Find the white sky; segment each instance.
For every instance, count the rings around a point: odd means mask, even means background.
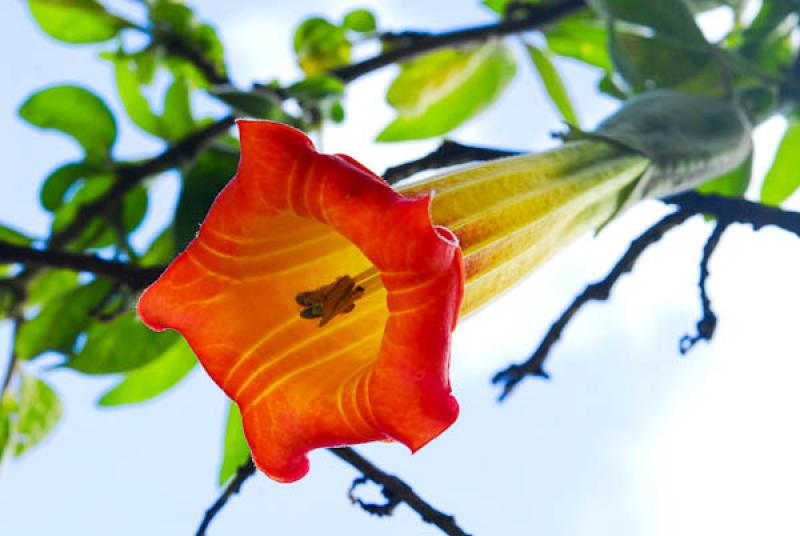
[[[389,472],[396,472],[472,534],[615,535],[799,534],[796,506],[800,500],[800,436],[793,425],[800,406],[797,315],[800,242],[776,230],[729,229],[712,262],[709,289],[720,322],[712,345],[700,344],[685,358],[678,357],[677,342],[698,321],[697,264],[710,224],[694,220],[651,249],[615,290],[610,303],[588,306],[571,325],[549,362],[552,382],[527,381],[502,405],[488,379],[497,369],[530,353],[554,318],[586,283],[604,274],[632,238],[665,212],[658,203],[648,203],[629,212],[597,237],[580,240],[499,301],[462,324],[455,334],[452,382],[463,411],[455,426],[412,458],[398,445],[370,445],[359,449]],[[0,535],[88,534],[193,534],[203,511],[214,499],[225,400],[201,373],[158,401],[131,409],[99,410],[93,401],[111,383],[61,371],[47,374],[65,400],[65,419],[52,438],[23,459],[5,465],[0,472]],[[56,82],[76,82],[101,92],[119,110],[109,69],[95,59],[91,48],[63,48],[35,30],[20,1],[2,7],[6,23],[0,46],[6,78],[0,86],[0,155],[7,168],[0,185],[0,220],[42,234],[48,223],[37,202],[40,179],[52,168],[78,155],[76,147],[61,137],[31,129],[16,119],[15,109],[31,90]],[[350,506],[344,494],[356,472],[322,451],[312,456],[312,472],[298,484],[280,485],[260,476],[251,480],[212,525],[211,534],[439,534],[404,506],[390,519],[376,519]],[[291,28],[311,10],[338,17],[351,5],[328,1],[262,2],[202,0],[195,3],[201,15],[219,25],[234,79],[241,84],[277,74],[286,82],[296,77],[289,49]],[[547,134],[560,126],[521,55],[519,75],[500,106],[454,133],[459,141],[538,150],[552,143]],[[381,99],[394,70],[388,69],[354,84],[349,92],[348,123],[325,131],[323,149],[349,153],[380,172],[384,167],[424,154],[435,142],[377,145],[370,141],[392,115]],[[361,2],[394,28],[445,28],[491,20],[491,15],[470,0],[412,2]],[[594,125],[614,104],[594,94],[594,75],[566,61],[562,65],[584,124]],[[757,177],[765,171],[784,125],[779,119],[758,132]],[[146,156],[159,147],[124,121],[117,153]],[[165,205],[159,202],[143,234],[151,233],[165,221]],[[178,183],[169,175],[159,182],[156,194],[172,198]],[[0,366],[7,355],[7,336],[0,345]],[[133,3],[116,2],[120,9],[130,9]]]

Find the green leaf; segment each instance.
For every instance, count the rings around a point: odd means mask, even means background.
[[[40,192],[40,200],[43,207],[53,213],[63,206],[66,194],[75,183],[80,179],[85,179],[100,174],[100,170],[96,167],[83,162],[74,162],[63,165],[52,172],[45,180]]]
[[[644,26],[655,31],[658,35],[683,42],[689,45],[701,46],[706,44],[705,37],[697,25],[691,9],[684,0],[587,0],[590,6],[605,17],[611,19],[616,19],[629,23]]]
[[[280,103],[274,96],[256,90],[248,92],[237,90],[229,86],[220,86],[211,91],[218,98],[232,107],[236,110],[244,114],[255,118],[268,119],[274,118],[281,114]]]
[[[440,50],[417,58],[403,65],[400,73],[389,89],[386,100],[396,109],[398,117],[377,136],[378,141],[398,141],[427,138],[446,134],[473,117],[496,100],[514,76],[516,67],[512,53],[502,41],[492,40],[478,47],[464,47]]]
[[[82,181],[72,197],[56,210],[51,228],[53,233],[59,232],[70,225],[79,212],[81,207],[96,200],[108,192],[114,183],[114,177],[111,175],[99,175],[101,176],[92,177]]]
[[[78,274],[74,271],[66,269],[52,269],[38,272],[28,286],[27,291],[27,300],[28,304],[35,305],[43,304],[68,290],[77,286],[78,282]]]
[[[44,381],[29,375],[22,375],[22,382],[18,396],[18,407],[17,411],[14,438],[14,456],[20,456],[36,445],[48,435],[55,427],[62,415],[61,403],[57,395]]]
[[[349,63],[352,46],[345,33],[344,29],[321,17],[312,17],[303,21],[294,32],[293,45],[299,65],[306,75],[311,76],[317,75],[339,66]]]
[[[112,114],[106,105],[99,97],[87,90],[76,86],[65,85],[47,88],[31,95],[19,109],[20,117],[39,128],[59,130],[73,137],[85,150],[87,161],[100,161],[107,158],[116,139],[116,124]]]
[[[174,258],[176,252],[175,247],[174,233],[171,227],[165,230],[157,237],[153,241],[143,255],[139,259],[139,264],[146,267],[162,265],[166,264]]]
[[[238,468],[245,464],[250,456],[250,450],[245,438],[243,430],[242,419],[238,406],[231,402],[229,408],[225,431],[223,453],[219,474],[218,481],[219,486],[223,486],[236,472]]]
[[[160,332],[152,331],[139,321],[132,311],[117,316],[109,322],[94,322],[87,332],[88,337],[81,350],[74,356],[68,359],[64,366],[83,373],[93,375],[126,372],[146,365],[160,356],[178,341],[179,335],[174,331]]]
[[[551,61],[549,55],[545,52],[532,45],[528,44],[527,49],[532,60],[538,72],[546,91],[555,105],[564,120],[571,125],[580,126],[574,110],[568,93],[557,70]]]
[[[114,58],[116,83],[120,98],[130,119],[140,128],[146,132],[158,136],[162,135],[161,122],[152,110],[150,104],[141,89],[141,77],[138,72],[138,63],[130,58]]]
[[[713,194],[731,197],[740,197],[744,195],[750,183],[752,172],[752,154],[742,165],[732,171],[703,184],[698,187],[697,191],[703,194]]]
[[[780,143],[771,167],[764,180],[761,191],[761,201],[766,204],[773,205],[779,205],[791,196],[800,186],[800,119],[792,119]]]
[[[726,77],[725,67],[719,62],[710,48],[656,37],[648,37],[629,32],[619,31],[614,27],[610,33],[610,49],[614,63],[619,74],[634,92],[638,93],[658,88],[671,88],[699,94],[720,95],[724,92]]]
[[[356,9],[349,12],[344,16],[342,26],[346,29],[361,33],[367,33],[375,31],[376,27],[376,20],[374,14],[370,11],[366,9]]]
[[[62,42],[81,44],[107,41],[115,37],[121,29],[133,26],[129,21],[107,12],[100,3],[95,0],[29,0],[28,4],[32,15],[43,31]]]
[[[344,95],[345,87],[344,83],[338,79],[331,76],[320,75],[307,78],[289,86],[286,91],[291,95],[299,99],[320,100],[331,97],[340,97]]]
[[[44,304],[36,316],[22,324],[17,334],[15,345],[18,356],[22,359],[31,359],[44,352],[50,350],[67,354],[71,352],[78,336],[90,324],[92,313],[103,301],[111,289],[111,282],[100,280],[96,280],[88,284],[65,292]]]
[[[542,0],[483,0],[482,3],[483,5],[501,16],[505,14],[508,5],[512,3],[524,5],[525,4],[535,4],[542,3]]]
[[[178,76],[174,79],[165,96],[163,116],[160,119],[163,135],[169,140],[179,140],[192,132],[195,128],[195,123],[191,109],[189,84],[185,77]]]
[[[217,147],[211,147],[202,152],[191,167],[185,174],[174,220],[175,244],[176,250],[183,250],[195,236],[199,227],[215,198],[235,173],[238,166],[239,156],[238,152]]]
[[[14,410],[15,402],[8,394],[0,400],[0,467],[1,467],[7,455],[11,452],[13,443],[13,437],[15,433],[15,423],[12,419],[12,413]]]
[[[607,72],[611,72],[613,67],[608,48],[608,34],[605,23],[594,18],[579,14],[560,21],[546,31],[546,36],[548,47],[552,52],[559,55],[573,58],[588,64],[601,68]]]
[[[19,246],[28,246],[32,243],[32,239],[20,231],[6,225],[0,224],[0,241],[5,242],[3,243]]]
[[[197,363],[197,359],[188,344],[181,338],[152,362],[125,375],[123,379],[111,389],[104,393],[98,401],[99,406],[109,407],[140,403],[155,398],[172,388],[188,375]]]

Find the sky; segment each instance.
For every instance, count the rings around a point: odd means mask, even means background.
[[[610,303],[588,305],[570,325],[547,365],[552,381],[526,380],[507,401],[499,405],[490,375],[532,351],[553,319],[586,284],[604,275],[634,237],[667,211],[651,201],[631,209],[596,237],[588,236],[575,243],[502,298],[459,325],[453,339],[452,384],[462,412],[454,427],[413,456],[399,445],[371,444],[357,449],[387,471],[398,474],[436,507],[453,515],[470,534],[615,535],[799,534],[796,506],[800,500],[800,438],[795,425],[800,405],[797,314],[800,242],[777,230],[735,227],[727,231],[713,259],[708,289],[720,321],[712,344],[701,343],[684,359],[677,352],[679,337],[693,329],[701,311],[696,286],[700,253],[711,226],[700,219],[692,220],[651,249],[614,290]],[[113,379],[89,379],[68,371],[47,371],[46,376],[62,396],[65,417],[54,434],[31,453],[0,468],[0,535],[82,534],[87,535],[193,534],[205,509],[214,501],[226,400],[200,371],[153,403],[109,411],[94,404]],[[6,2],[0,44],[4,75],[0,90],[0,158],[7,164],[0,186],[0,220],[41,236],[50,222],[38,204],[38,186],[49,170],[79,155],[78,148],[63,137],[33,129],[17,119],[16,109],[30,91],[55,83],[78,83],[102,94],[121,118],[110,69],[96,58],[97,48],[60,46],[35,28],[22,1]],[[276,77],[286,82],[297,78],[289,49],[291,29],[312,11],[338,18],[348,7],[372,7],[387,28],[442,29],[490,21],[493,16],[472,0],[444,0],[439,2],[361,1],[356,4],[323,1],[263,2],[201,0],[193,3],[201,18],[213,21],[221,33],[232,78],[239,84]],[[210,534],[439,534],[405,505],[392,518],[376,519],[349,504],[345,493],[356,471],[324,451],[312,453],[310,475],[295,484],[277,484],[260,475],[250,479],[211,526]],[[500,104],[452,134],[460,142],[538,151],[554,144],[548,133],[561,127],[520,53],[519,74]],[[325,151],[349,153],[376,170],[425,154],[436,141],[383,145],[371,141],[392,116],[382,97],[396,70],[389,68],[353,84],[348,91],[348,120],[343,127],[327,127],[320,141]],[[596,74],[567,61],[560,63],[584,126],[594,125],[616,106],[594,92]],[[177,190],[177,177],[167,174],[153,180],[151,214],[136,239],[140,245],[163,226]],[[121,119],[117,155],[136,157],[157,153],[160,144]],[[785,124],[778,118],[757,133],[756,178],[763,176]],[[0,367],[8,355],[8,325],[0,326]],[[708,32],[718,31],[727,19],[720,12],[703,21]],[[122,12],[136,12],[136,2],[119,0],[110,4]],[[197,106],[218,113],[211,103],[198,98]],[[362,496],[377,498],[376,488],[366,488]]]

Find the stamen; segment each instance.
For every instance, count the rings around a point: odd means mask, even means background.
[[[337,315],[351,312],[355,307],[355,301],[363,297],[367,291],[380,285],[380,276],[376,269],[372,268],[358,274],[355,278],[345,275],[337,278],[334,282],[312,291],[301,292],[296,295],[295,300],[303,309],[300,313],[301,317],[307,319],[320,318],[319,324],[321,328]]]

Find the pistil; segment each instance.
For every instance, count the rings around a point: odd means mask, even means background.
[[[333,282],[311,291],[305,291],[297,294],[295,298],[297,304],[303,308],[300,313],[301,318],[314,319],[319,318],[319,327],[324,326],[339,314],[345,314],[353,311],[356,305],[356,301],[364,297],[368,292],[380,287],[381,283],[378,271],[373,266],[353,277],[345,275],[339,277]]]

